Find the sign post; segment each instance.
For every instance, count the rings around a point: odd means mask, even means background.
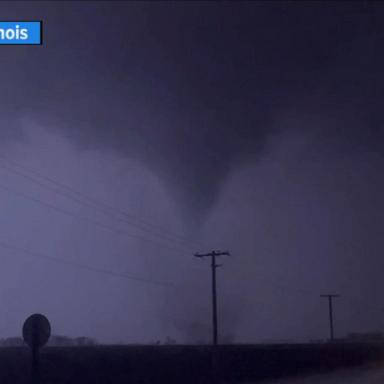
[[[46,344],[49,339],[51,331],[51,327],[49,322],[47,318],[43,315],[39,314],[34,314],[29,316],[24,323],[22,331],[23,335],[23,338],[27,345],[31,348],[32,352],[32,371],[31,380],[33,384],[39,384],[40,378],[40,358],[39,354],[40,348]]]

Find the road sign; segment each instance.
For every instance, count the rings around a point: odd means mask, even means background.
[[[45,345],[49,339],[51,331],[51,327],[49,322],[47,318],[41,314],[34,314],[28,317],[24,323],[22,332],[24,340],[31,349],[39,348]]]

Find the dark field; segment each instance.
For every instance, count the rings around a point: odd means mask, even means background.
[[[205,346],[98,346],[96,347],[45,347],[41,353],[41,383],[115,383],[176,383],[180,384],[191,383],[210,383],[212,348]],[[380,344],[331,344],[312,345],[236,345],[220,346],[217,351],[217,364],[220,383],[238,383],[270,378],[326,371],[338,368],[355,366],[378,360],[384,356],[384,346]],[[0,348],[0,383],[30,383],[30,352],[27,347]]]

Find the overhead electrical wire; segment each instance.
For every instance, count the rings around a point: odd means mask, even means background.
[[[124,273],[92,266],[91,265],[75,262],[61,258],[54,257],[44,253],[40,252],[33,251],[29,249],[18,246],[16,246],[0,240],[0,246],[11,250],[19,253],[23,253],[33,257],[35,257],[63,264],[66,264],[70,266],[104,274],[136,281],[138,282],[151,284],[172,287],[176,287],[176,285],[170,282],[159,281],[147,278],[140,277],[129,274]]]
[[[174,242],[177,241],[183,244],[189,244],[195,247],[202,245],[191,241],[185,237],[174,233],[157,225],[148,222],[132,214],[117,209],[99,200],[92,198],[81,192],[77,191],[71,187],[56,180],[33,170],[13,161],[6,157],[0,154],[0,158],[9,162],[29,173],[35,175],[35,177],[21,172],[10,167],[4,164],[0,164],[0,167],[29,180],[39,185],[76,202],[82,205],[94,208],[105,214],[112,216],[116,220],[126,223],[148,233],[161,238],[165,240]],[[36,178],[36,176],[58,186],[59,188],[64,189],[64,191],[45,184]],[[78,196],[73,196],[74,194]]]
[[[150,238],[136,234],[130,233],[126,231],[119,229],[113,227],[105,224],[99,221],[85,216],[81,216],[77,215],[72,212],[52,204],[30,195],[24,193],[14,189],[0,183],[0,189],[4,190],[14,195],[22,197],[24,199],[29,200],[55,211],[68,216],[87,222],[116,234],[126,236],[140,240],[144,242],[149,242],[155,244],[172,251],[180,254],[180,252],[186,253],[186,252],[190,253],[190,251],[184,248],[177,248]]]

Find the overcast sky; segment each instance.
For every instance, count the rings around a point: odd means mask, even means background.
[[[220,335],[226,341],[305,340],[327,338],[327,303],[318,295],[329,292],[342,294],[335,304],[335,331],[339,337],[349,332],[380,330],[384,328],[384,306],[381,302],[383,258],[383,176],[384,6],[379,2],[170,2],[0,2],[1,19],[41,19],[44,23],[44,46],[5,46],[0,49],[0,242],[2,267],[0,271],[0,337],[20,334],[24,318],[37,311],[49,317],[54,333],[72,336],[87,335],[104,342],[149,342],[170,336],[181,342],[210,341],[210,261],[193,258],[194,253],[219,249],[231,251],[232,257],[223,257],[218,276]]]

